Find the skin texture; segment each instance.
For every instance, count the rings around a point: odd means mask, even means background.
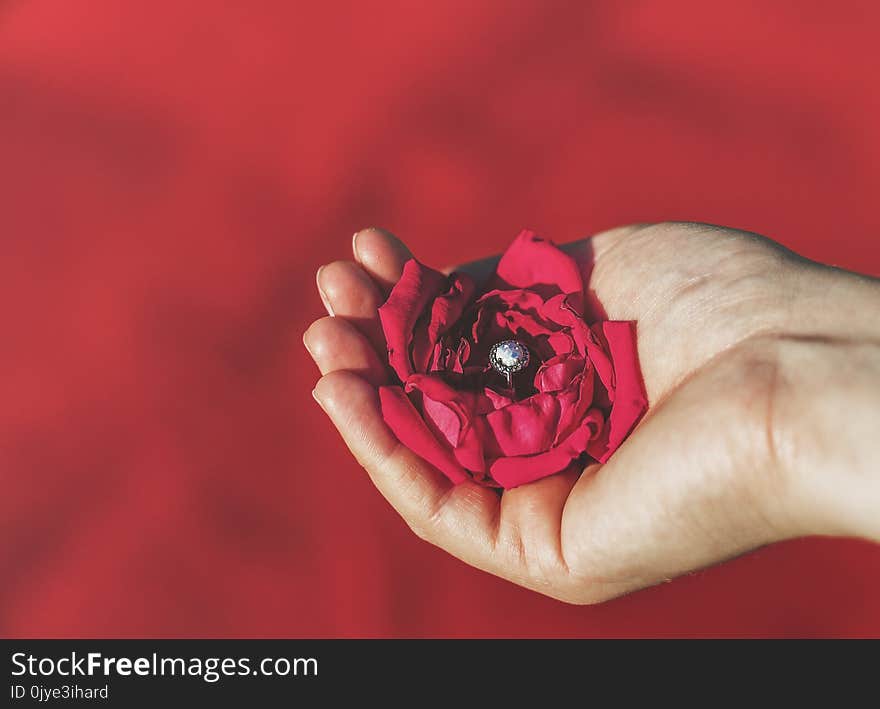
[[[552,597],[572,603],[597,603],[781,540],[811,534],[858,536],[880,542],[880,282],[810,262],[755,234],[701,224],[667,223],[622,227],[562,247],[592,269],[587,288],[609,318],[638,321],[638,351],[651,409],[633,433],[606,464],[571,470],[503,493],[469,483],[453,486],[443,475],[399,443],[380,417],[376,388],[389,377],[380,355],[386,348],[376,312],[411,254],[403,243],[383,230],[369,229],[354,234],[353,259],[324,265],[316,275],[321,298],[331,315],[314,322],[303,339],[322,374],[313,394],[376,486],[417,535],[472,565]],[[495,259],[459,267],[480,279],[491,273]]]

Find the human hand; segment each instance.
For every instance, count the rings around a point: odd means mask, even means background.
[[[689,222],[623,227],[563,247],[581,264],[588,287],[611,320],[637,320],[639,357],[650,404],[649,413],[606,464],[571,470],[502,493],[470,482],[454,486],[441,473],[399,443],[382,420],[375,388],[388,380],[384,339],[376,312],[411,254],[399,240],[381,230],[365,230],[354,235],[354,261],[335,262],[318,270],[318,286],[330,316],[314,322],[303,339],[323,375],[313,393],[377,487],[417,534],[470,564],[556,598],[575,603],[595,603],[665,580],[775,541],[808,534],[852,535],[880,540],[880,284],[871,279],[812,263],[755,234]],[[458,268],[478,278],[488,276],[496,261],[490,259]]]

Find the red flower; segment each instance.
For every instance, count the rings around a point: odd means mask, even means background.
[[[634,322],[583,321],[584,284],[580,269],[571,257],[530,231],[523,231],[505,252],[485,293],[478,294],[472,278],[462,274],[444,275],[413,260],[406,263],[402,277],[378,311],[388,346],[388,360],[400,383],[379,388],[383,417],[400,441],[457,483],[471,478],[481,484],[511,488],[557,473],[582,456],[604,462],[620,445],[647,408],[636,352]],[[514,338],[529,348],[529,366],[514,375],[515,399],[511,395],[504,377],[489,366],[489,351],[494,344]]]

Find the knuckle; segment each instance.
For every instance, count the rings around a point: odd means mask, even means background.
[[[407,525],[413,534],[422,541],[431,542],[431,535],[428,527],[420,521],[408,519],[405,520]]]

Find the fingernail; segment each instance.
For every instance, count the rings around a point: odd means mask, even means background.
[[[317,389],[313,389],[311,393],[312,393],[312,396],[317,403],[321,408],[323,410],[325,410],[322,402],[317,393]]]
[[[353,255],[357,256],[357,238],[360,233],[360,229],[353,234],[352,239],[352,249]]]
[[[309,341],[309,334],[310,330],[306,330],[303,334],[303,339],[302,337],[303,344],[305,348],[314,360],[314,354],[310,346]]]
[[[321,266],[316,273],[316,282],[319,295],[324,306],[330,316],[335,316],[334,312],[326,295],[321,285],[321,274],[325,267],[326,266]]]

